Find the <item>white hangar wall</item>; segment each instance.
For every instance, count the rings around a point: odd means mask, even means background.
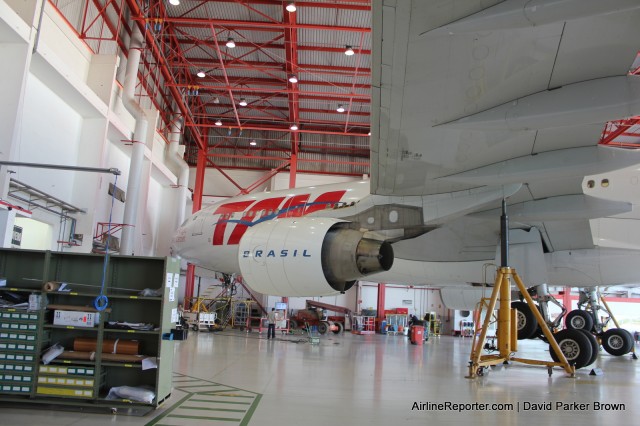
[[[119,169],[122,173],[117,180],[117,186],[126,192],[131,149],[127,142],[131,140],[135,121],[122,105],[121,82],[116,81],[116,74],[126,66],[126,60],[120,61],[116,55],[94,55],[51,5],[47,1],[40,31],[36,38],[40,2],[10,2],[3,6],[0,25],[5,29],[0,36],[0,45],[4,54],[4,78],[0,86],[3,95],[0,151],[2,160],[8,161]],[[89,253],[97,223],[109,221],[111,198],[107,193],[109,183],[115,183],[114,175],[11,166],[2,169],[13,172],[10,176],[5,173],[0,174],[3,200],[33,210],[33,218],[52,227],[50,248]],[[163,256],[169,254],[169,243],[175,227],[177,206],[187,201],[178,199],[179,190],[175,188],[177,170],[171,170],[171,165],[165,164],[165,155],[168,145],[159,133],[151,131],[145,143],[145,153],[138,220],[135,226],[134,254]],[[82,209],[87,213],[73,215],[77,220],[75,233],[83,234],[81,246],[73,247],[57,244],[58,239],[68,240],[69,224],[62,224],[58,215],[7,197],[8,181],[6,175]],[[124,205],[121,201],[114,201],[112,223],[122,223]],[[148,111],[147,115],[154,120],[158,117],[157,111]]]

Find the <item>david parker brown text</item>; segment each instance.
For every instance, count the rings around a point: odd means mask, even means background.
[[[419,402],[415,401],[412,406],[411,411],[452,411],[456,412],[473,411],[515,411],[519,412],[526,411],[625,411],[627,406],[623,403],[605,403],[596,401],[591,403],[566,402],[560,401],[538,403],[534,402],[500,403],[480,403],[476,402],[472,403],[435,402]]]

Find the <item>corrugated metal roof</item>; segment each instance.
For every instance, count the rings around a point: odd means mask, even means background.
[[[214,150],[225,157],[215,157],[215,164],[231,167],[266,168],[280,167],[282,160],[266,160],[252,157],[288,158],[293,137],[288,127],[298,116],[299,170],[358,175],[368,172],[366,151],[369,142],[371,63],[370,3],[361,1],[350,1],[314,0],[301,1],[295,13],[283,12],[285,2],[260,0],[218,1],[183,0],[177,7],[164,2],[149,9],[148,2],[136,0],[144,16],[134,16],[137,22],[159,19],[162,24],[160,29],[151,28],[156,49],[147,44],[143,86],[149,92],[139,97],[145,109],[153,104],[160,112],[166,129],[177,103],[186,105],[186,114],[191,115],[187,129],[199,124],[208,126],[209,145],[214,146],[224,140],[224,151]],[[122,25],[113,20],[118,16],[129,16],[115,12],[120,2],[109,3],[101,13],[93,2],[52,0],[79,33],[85,27],[87,44],[98,54],[115,54],[119,50],[104,20],[109,20],[124,32],[133,22]],[[349,57],[343,53],[348,44],[357,53]],[[224,45],[230,36],[237,43],[234,49]],[[293,72],[300,81],[292,84],[286,80]],[[335,110],[340,103],[349,111],[342,114]],[[245,98],[249,106],[239,107],[240,98]],[[196,77],[197,71],[206,71],[207,77]],[[222,128],[213,125],[219,118],[224,122]],[[199,86],[198,96],[188,92]],[[221,57],[217,53],[214,40],[218,41]],[[253,139],[258,143],[255,148],[247,144]],[[188,158],[194,163],[195,157],[191,149]],[[168,72],[171,78],[165,83],[163,76]],[[194,145],[187,131],[187,144]],[[249,152],[252,156],[244,157],[238,152]],[[155,57],[156,52],[162,52],[163,58]],[[127,35],[122,42],[124,47],[128,42]],[[83,27],[95,19],[93,26]]]

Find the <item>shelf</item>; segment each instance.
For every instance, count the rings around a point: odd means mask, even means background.
[[[50,364],[61,365],[80,365],[91,366],[95,366],[95,361],[79,360],[53,359],[50,363]]]
[[[73,291],[49,291],[47,292],[43,292],[44,294],[51,295],[62,295],[71,296],[86,297],[90,297],[94,298],[98,296],[99,296],[99,294],[93,293],[77,292]]]
[[[143,402],[124,399],[108,399],[105,397],[101,397],[96,399],[96,402],[101,403],[106,403],[111,404],[115,403],[120,404],[128,404],[145,405],[150,407],[154,407],[156,405]]]
[[[100,328],[96,327],[87,327],[71,326],[61,325],[45,324],[44,327],[46,329],[60,329],[60,330],[89,331],[98,332]]]
[[[162,297],[155,297],[143,296],[131,295],[111,294],[107,294],[107,297],[111,299],[127,299],[141,301],[162,301]]]
[[[160,330],[132,330],[120,329],[104,328],[104,333],[108,333],[133,334],[139,334],[158,335],[160,332]]]
[[[54,390],[32,388],[24,395],[33,403],[87,407],[121,407],[126,413],[150,411],[171,396],[174,342],[161,339],[176,325],[170,320],[177,307],[177,300],[173,297],[180,272],[180,262],[174,258],[110,255],[105,262],[105,255],[7,249],[0,249],[0,276],[5,278],[9,286],[0,287],[0,291],[21,292],[20,296],[27,296],[31,293],[42,294],[48,306],[41,306],[36,312],[12,307],[0,308],[8,318],[3,317],[1,323],[12,323],[8,327],[33,326],[35,330],[6,329],[0,331],[35,336],[37,340],[14,343],[36,347],[33,352],[0,351],[0,363],[26,365],[32,369],[35,380],[54,373],[38,370],[42,354],[50,344],[59,343],[69,350],[77,338],[88,338],[96,342],[96,348],[103,348],[106,340],[137,340],[147,355],[139,357],[123,357],[127,362],[115,361],[105,353],[96,353],[93,360],[85,353],[82,360],[58,357],[48,365],[60,368],[76,366],[95,369],[90,394],[70,395],[62,384],[57,393],[57,384],[46,383]],[[153,402],[147,403],[123,399],[107,400],[105,390],[120,386],[149,387],[158,396]],[[106,328],[108,321],[122,320],[130,323],[151,324],[157,329],[146,330]],[[109,302],[105,310],[97,311],[92,303],[99,294],[104,280],[103,291]],[[68,325],[59,325],[60,319],[53,320],[55,310],[70,311]],[[156,358],[157,368],[143,370],[141,360],[145,357]],[[47,286],[53,291],[43,291],[41,285],[52,282],[68,284],[62,292],[58,286]],[[159,289],[160,296],[140,296],[141,292],[148,288]],[[38,315],[25,321],[13,317],[33,312]],[[0,399],[21,400],[17,395],[1,394]],[[86,322],[74,322],[73,318],[86,316]],[[98,323],[88,317],[99,315]]]
[[[42,288],[32,288],[16,287],[2,286],[1,288],[0,286],[0,291],[24,292],[38,292],[38,293],[42,292]],[[0,308],[1,309],[6,309],[4,308]]]
[[[139,363],[127,363],[107,362],[103,362],[100,364],[104,367],[111,367],[128,368],[132,368],[141,370],[143,364]]]

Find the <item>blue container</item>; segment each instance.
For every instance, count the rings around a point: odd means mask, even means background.
[[[381,324],[381,330],[380,328],[381,334],[387,334],[387,324],[386,320],[383,320]]]

